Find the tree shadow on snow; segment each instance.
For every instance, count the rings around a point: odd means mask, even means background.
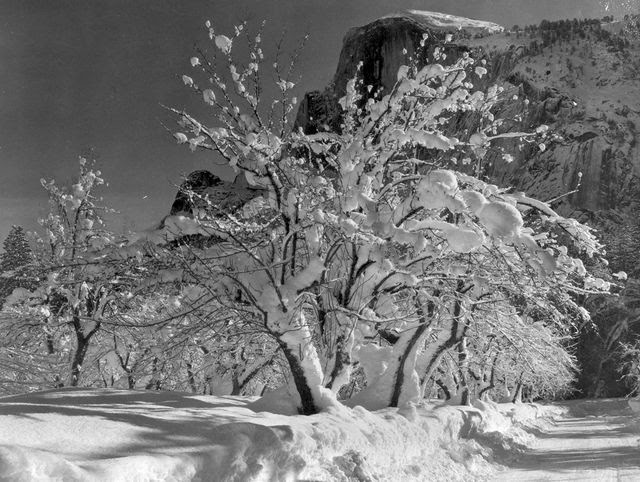
[[[93,390],[85,388],[66,388],[5,397],[0,398],[0,414],[6,408],[4,404],[28,403],[28,404],[67,405],[102,406],[147,404],[186,409],[191,408],[211,408],[233,406],[244,406],[247,402],[239,400],[239,397],[226,397],[222,396],[212,397],[213,402],[200,399],[197,394],[181,392],[138,390],[99,389]]]
[[[555,421],[554,426],[555,428],[549,431],[532,427],[525,429],[530,433],[541,439],[565,439],[588,438],[607,438],[628,436],[630,434],[636,433],[640,436],[637,426],[630,424],[630,419],[626,416],[620,416],[616,417],[607,417],[605,426],[603,420],[596,417],[584,417]]]
[[[254,446],[270,447],[272,451],[293,439],[293,432],[289,426],[271,426],[250,422],[254,416],[258,423],[262,417],[243,405],[247,403],[233,397],[211,397],[211,401],[194,398],[193,394],[166,392],[110,390],[67,389],[0,398],[0,415],[5,415],[29,418],[39,414],[54,414],[70,417],[89,417],[128,424],[131,436],[116,447],[107,447],[89,458],[95,460],[149,453],[166,453],[167,448],[178,448],[194,453],[205,453],[211,456],[230,450],[252,451]]]
[[[568,471],[572,472],[601,469],[640,468],[640,448],[636,447],[624,446],[626,447],[615,447],[573,450],[568,448],[560,450],[529,453],[525,460],[513,464],[513,468],[528,470],[542,470],[554,472]]]
[[[598,417],[588,416],[557,420],[549,431],[530,428],[526,430],[535,435],[541,442],[537,447],[528,449],[520,457],[502,464],[516,469],[537,471],[541,470],[553,472],[577,472],[591,470],[640,468],[640,433],[636,418],[629,416]],[[553,439],[559,440],[553,444]],[[608,442],[602,439],[610,439]]]

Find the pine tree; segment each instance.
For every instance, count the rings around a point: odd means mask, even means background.
[[[33,260],[33,253],[26,237],[26,233],[22,227],[13,225],[3,244],[4,251],[0,255],[0,309],[8,296],[12,293],[15,288],[32,288],[34,283],[33,276],[30,275],[28,267],[30,266]]]

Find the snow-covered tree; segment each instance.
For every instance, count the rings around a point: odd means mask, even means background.
[[[640,338],[636,338],[629,343],[620,343],[618,348],[619,352],[618,354],[622,362],[619,366],[618,372],[625,383],[629,391],[628,395],[637,396],[640,391]]]
[[[135,278],[136,266],[129,260],[124,259],[115,251],[118,247],[113,234],[106,228],[102,218],[105,208],[101,206],[96,191],[104,182],[99,171],[92,168],[85,159],[81,157],[79,173],[75,183],[68,188],[60,187],[53,181],[41,181],[49,196],[50,209],[47,217],[41,220],[44,236],[39,242],[39,262],[44,273],[43,280],[33,289],[17,289],[7,301],[14,310],[20,311],[32,321],[28,325],[44,334],[46,351],[50,356],[66,360],[68,369],[56,376],[55,384],[76,386],[80,383],[84,367],[90,348],[95,336],[104,327],[103,322],[117,312],[119,300],[123,299],[123,288]],[[30,346],[29,351],[38,347]]]
[[[34,270],[32,265],[34,260],[32,250],[25,233],[24,229],[20,226],[13,225],[3,244],[3,251],[0,255],[0,309],[4,301],[16,288],[29,288],[33,287],[35,280]]]
[[[198,307],[223,307],[253,328],[274,338],[289,366],[301,413],[308,414],[337,403],[336,394],[348,383],[357,364],[364,370],[367,386],[350,401],[372,408],[401,405],[420,397],[446,355],[458,349],[458,366],[465,366],[474,329],[493,321],[498,332],[511,329],[507,319],[483,317],[482,305],[501,303],[510,307],[523,323],[565,327],[581,313],[570,294],[606,290],[607,283],[589,276],[582,262],[568,253],[581,251],[592,257],[601,248],[587,227],[558,215],[547,204],[486,182],[469,173],[443,168],[440,158],[470,156],[478,166],[494,140],[514,137],[532,139],[546,131],[543,127],[532,133],[508,132],[491,111],[501,89],[475,90],[471,82],[487,72],[466,54],[452,64],[408,65],[400,68],[395,86],[386,94],[369,96],[357,78],[349,82],[341,103],[344,113],[340,131],[307,135],[294,129],[289,117],[294,108],[292,67],[274,63],[274,77],[280,96],[273,100],[263,100],[264,58],[259,34],[250,44],[249,62],[243,66],[233,59],[234,46],[245,30],[240,26],[233,37],[217,34],[208,22],[209,35],[218,50],[216,60],[201,53],[190,60],[203,82],[186,75],[182,79],[212,110],[214,125],[208,125],[186,112],[174,110],[184,130],[174,134],[179,143],[216,152],[251,185],[268,193],[231,213],[212,203],[193,218],[167,217],[161,229],[143,233],[138,242],[178,243],[186,235],[200,235],[215,241],[185,248],[179,258],[177,274],[196,296]],[[467,111],[477,113],[476,131],[457,137],[443,134],[449,120]],[[444,59],[437,49],[433,57]]]

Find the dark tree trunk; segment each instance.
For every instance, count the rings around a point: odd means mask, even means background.
[[[336,338],[336,347],[335,362],[326,387],[336,392],[342,387],[335,387],[334,384],[341,378],[345,371],[349,369],[352,365],[352,359],[349,351],[344,348],[349,339],[349,335],[341,334]]]
[[[232,388],[231,395],[235,396],[239,396],[241,394],[242,386],[239,380],[239,377],[234,373],[233,372],[232,379]]]
[[[600,391],[602,374],[603,370],[604,363],[605,363],[608,357],[604,356],[600,356],[602,357],[598,361],[598,365],[596,373],[590,386],[588,391],[587,396],[591,398],[600,398],[601,396]]]
[[[46,336],[46,341],[47,351],[49,355],[51,355],[55,353],[54,341],[52,335],[48,334]]]
[[[458,363],[460,374],[460,380],[459,385],[461,392],[461,405],[470,405],[471,398],[468,381],[468,360],[467,339],[464,335],[458,344]]]
[[[445,400],[450,400],[451,398],[451,394],[448,388],[444,382],[443,383],[441,379],[436,379],[435,382],[437,386],[441,389],[445,398]]]
[[[49,330],[48,325],[50,325],[50,319],[51,318],[47,317],[44,319],[45,329],[45,343],[47,350],[47,354],[51,355],[55,353],[55,348],[53,335],[51,334]]]
[[[94,322],[96,323],[92,330],[85,335],[82,326],[79,314],[76,312],[72,318],[72,325],[76,336],[77,344],[76,350],[73,357],[71,369],[71,386],[77,386],[79,382],[83,364],[89,347],[90,341],[93,336],[100,328],[100,322]]]
[[[498,356],[496,355],[492,363],[490,375],[488,385],[482,388],[479,393],[478,397],[482,400],[487,400],[489,392],[495,388],[495,377],[496,367]]]
[[[89,340],[80,333],[76,333],[77,337],[77,346],[74,355],[71,368],[71,378],[70,385],[74,387],[78,385],[80,378],[82,367],[87,351],[89,344]]]
[[[203,394],[206,395],[212,395],[213,393],[213,389],[212,384],[213,380],[211,376],[207,376],[205,379],[205,385],[203,390]]]
[[[516,387],[514,395],[512,401],[512,403],[518,403],[522,402],[522,397],[523,385],[522,381],[518,381]]]
[[[238,375],[234,372],[232,376],[232,391],[231,395],[241,395],[242,391],[258,374],[265,366],[271,363],[272,359],[267,362],[259,365],[250,372],[244,376]]]
[[[429,352],[427,356],[426,372],[423,380],[425,383],[432,378],[444,354],[462,340],[466,332],[466,326],[463,322],[462,317],[462,301],[458,295],[454,301],[453,316],[448,320],[448,324],[438,337],[434,345],[429,348]],[[463,284],[459,283],[457,293],[462,292]]]
[[[431,379],[440,362],[447,351],[455,345],[455,340],[450,337],[438,343],[441,340],[437,340],[435,345],[431,349],[427,359],[425,375],[423,379],[426,382]]]
[[[314,400],[311,388],[306,378],[303,368],[299,359],[292,351],[286,343],[278,339],[278,342],[289,365],[295,386],[299,395],[301,403],[299,410],[300,414],[305,415],[311,415],[319,412]]]
[[[188,380],[189,385],[191,389],[192,393],[197,393],[197,388],[195,378],[195,376],[193,372],[193,367],[191,363],[186,361],[186,365]]]
[[[397,407],[399,403],[404,383],[405,383],[405,371],[406,365],[409,360],[415,353],[416,346],[431,325],[429,323],[423,322],[415,331],[415,332],[409,340],[406,347],[400,356],[390,401],[390,407]]]
[[[152,370],[151,379],[146,383],[145,389],[150,390],[160,390],[162,381],[161,383],[158,372],[160,371],[158,368],[158,358],[154,357],[152,364]]]

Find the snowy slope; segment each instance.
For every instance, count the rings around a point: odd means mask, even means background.
[[[426,405],[405,410],[389,409],[371,413],[359,407],[330,410],[314,416],[278,415],[285,407],[276,393],[260,401],[238,397],[201,396],[172,392],[67,389],[0,398],[0,481],[102,481],[171,480],[175,481],[350,480],[468,480],[469,476],[484,479],[497,471],[494,457],[499,458],[523,445],[531,437],[511,422],[515,419],[533,421],[538,415],[553,413],[535,406],[501,406],[480,404],[475,408]]]
[[[432,30],[443,30],[448,31],[465,30],[470,33],[494,33],[501,32],[505,29],[497,24],[490,22],[466,18],[443,13],[419,10],[409,10],[405,12],[388,15],[381,18],[409,17],[417,21]]]

